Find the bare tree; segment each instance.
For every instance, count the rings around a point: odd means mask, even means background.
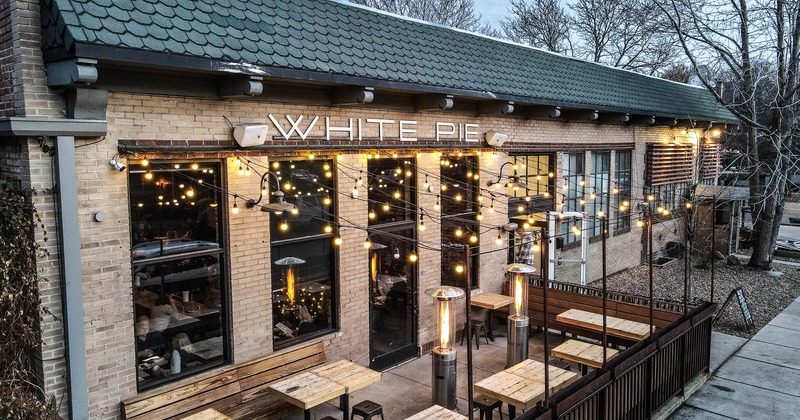
[[[658,9],[652,7],[652,3],[645,0],[578,0],[571,6],[574,16],[572,23],[577,40],[576,53],[593,61],[653,75],[657,73],[671,63],[675,56],[676,42],[673,35]]]
[[[475,14],[474,0],[349,0],[353,3],[375,8],[381,10],[430,22],[470,31],[478,31],[482,28],[479,19]]]
[[[689,65],[682,63],[675,63],[670,65],[661,72],[660,75],[661,78],[682,83],[689,83],[691,78],[694,73],[692,69]]]
[[[794,138],[798,135],[798,63],[800,59],[800,12],[798,0],[656,0],[657,5],[669,19],[694,70],[703,84],[740,119],[744,126],[743,134],[747,169],[750,173],[751,205],[754,222],[754,246],[749,266],[764,269],[770,268],[783,210],[788,174],[794,167],[798,156],[792,154]],[[716,76],[726,76],[729,80],[725,85],[736,89],[731,94],[725,95],[714,89]],[[759,113],[759,102],[765,103],[766,112]]]
[[[511,0],[511,10],[512,16],[502,21],[501,25],[506,36],[513,41],[530,45],[559,53],[572,54],[572,44],[570,38],[570,19],[566,12],[560,5],[558,0],[535,0],[530,3],[524,0]]]

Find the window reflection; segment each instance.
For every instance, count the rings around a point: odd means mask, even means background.
[[[221,223],[217,205],[219,201],[220,165],[214,161],[205,163],[153,161],[147,166],[132,164],[129,170],[132,229],[132,276],[134,300],[135,345],[139,389],[143,389],[191,375],[224,362],[224,293],[226,289],[223,252],[219,235]]]
[[[332,306],[334,290],[333,250],[332,245],[333,232],[324,232],[333,220],[333,210],[335,206],[335,192],[333,188],[333,162],[326,160],[305,160],[301,161],[276,161],[271,164],[271,169],[276,176],[267,178],[270,182],[269,190],[281,189],[286,195],[286,201],[297,207],[297,214],[272,214],[270,222],[272,275],[274,348],[278,349],[332,330],[335,325],[335,311]],[[282,230],[279,226],[285,222],[288,229]]]

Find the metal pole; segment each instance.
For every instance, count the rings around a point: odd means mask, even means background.
[[[684,222],[685,224],[684,233],[684,281],[683,312],[684,316],[689,312],[687,307],[688,301],[688,295],[689,273],[688,269],[689,265],[689,256],[688,247],[689,243],[688,239],[689,231],[689,208],[684,205]]]
[[[549,362],[548,339],[548,297],[549,281],[546,279],[542,279],[543,295],[543,312],[544,346],[544,361],[545,365],[544,378],[545,389],[544,400],[544,406],[547,406],[549,398]]]
[[[607,220],[602,216],[601,221],[602,255],[602,304],[603,326],[602,334],[603,358],[602,368],[606,370],[607,348],[607,273],[607,245],[606,240]]]
[[[468,382],[467,397],[469,418],[470,416],[470,419],[473,411],[473,357],[471,343],[472,336],[471,319],[471,250],[469,245],[465,245],[465,268],[464,272],[466,288],[466,317],[467,351],[467,372]]]
[[[716,195],[712,195],[712,206],[711,210],[712,214],[711,230],[712,228],[711,259],[711,282],[710,287],[711,299],[711,303],[715,302],[714,301],[714,292],[715,270],[716,249],[715,245],[716,211]]]
[[[654,292],[653,291],[654,287],[653,282],[653,233],[652,212],[652,208],[648,207],[647,209],[648,215],[648,236],[649,258],[649,318],[650,332],[652,332],[654,307],[653,296]]]

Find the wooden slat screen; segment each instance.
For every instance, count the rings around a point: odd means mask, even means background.
[[[721,144],[717,143],[706,143],[702,145],[700,160],[701,158],[700,167],[700,179],[712,179],[717,178],[720,174],[722,167],[720,152],[721,148]]]
[[[683,182],[692,181],[694,172],[693,151],[692,145],[684,145],[653,143],[647,145],[645,160],[645,181],[648,186],[655,186]]]

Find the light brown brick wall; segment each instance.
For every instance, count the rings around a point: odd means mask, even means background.
[[[118,140],[182,140],[188,143],[230,139],[230,128],[223,115],[235,122],[264,122],[270,112],[279,117],[285,114],[314,116],[417,119],[421,137],[432,135],[423,131],[437,121],[479,122],[481,133],[490,128],[510,134],[511,141],[542,142],[566,141],[580,143],[655,140],[664,133],[651,133],[646,129],[484,118],[446,114],[402,114],[394,111],[354,108],[333,108],[112,93],[109,103],[109,135],[97,144],[88,145],[88,140],[78,140],[77,159],[86,320],[87,357],[91,418],[119,419],[119,400],[135,394],[135,379],[127,175],[110,170],[108,160],[116,153]],[[229,233],[234,359],[238,363],[271,352],[272,345],[268,215],[259,211],[245,209],[241,202],[239,215],[227,215]],[[338,307],[341,330],[323,337],[330,359],[347,358],[368,365],[368,348],[364,332],[368,330],[368,253],[361,247],[365,233],[360,229],[344,228],[341,233],[345,243],[338,257],[339,282]],[[440,283],[441,259],[437,251],[419,249],[418,278],[419,329],[418,340],[421,346],[433,339],[434,324],[433,304],[423,291]],[[346,154],[337,175],[339,215],[359,225],[367,225],[367,204],[363,201],[347,197],[359,168],[366,171],[366,158],[361,154]],[[46,336],[51,340],[43,353],[48,391],[60,396],[64,389],[63,340],[59,323],[46,318]],[[480,257],[480,288],[492,291],[501,291],[506,251],[487,253]],[[52,187],[51,159],[36,153],[38,146],[33,140],[28,146],[35,154],[29,182],[39,188]],[[227,164],[228,192],[252,196],[258,195],[258,177],[240,177],[229,160]],[[505,223],[506,206],[502,199],[495,202],[498,213],[488,213],[489,200],[484,202],[484,227]],[[57,277],[42,283],[43,300],[59,310],[60,293]],[[479,159],[481,168],[496,173],[506,159],[504,154],[483,153]],[[35,198],[53,233],[55,221],[52,196],[45,195]],[[639,234],[635,226],[630,233],[611,238],[616,248],[628,244],[638,250]],[[434,152],[422,154],[417,163],[427,172],[438,173],[439,158]],[[56,248],[51,236],[52,257],[39,262],[48,277],[58,276]],[[440,246],[438,224],[426,223],[428,228],[419,238],[426,244]],[[634,185],[640,185],[644,148],[638,148],[634,155]],[[495,249],[496,229],[483,232],[481,252]],[[419,205],[432,213],[435,195],[419,195]],[[91,215],[101,209],[108,217],[104,223],[94,222]],[[268,153],[245,152],[251,158],[266,162]],[[284,156],[296,153],[288,150],[272,154]],[[158,153],[148,153],[149,159],[158,159]],[[482,173],[481,186],[490,178]],[[321,127],[311,134],[323,135]],[[595,253],[600,244],[592,244]]]

